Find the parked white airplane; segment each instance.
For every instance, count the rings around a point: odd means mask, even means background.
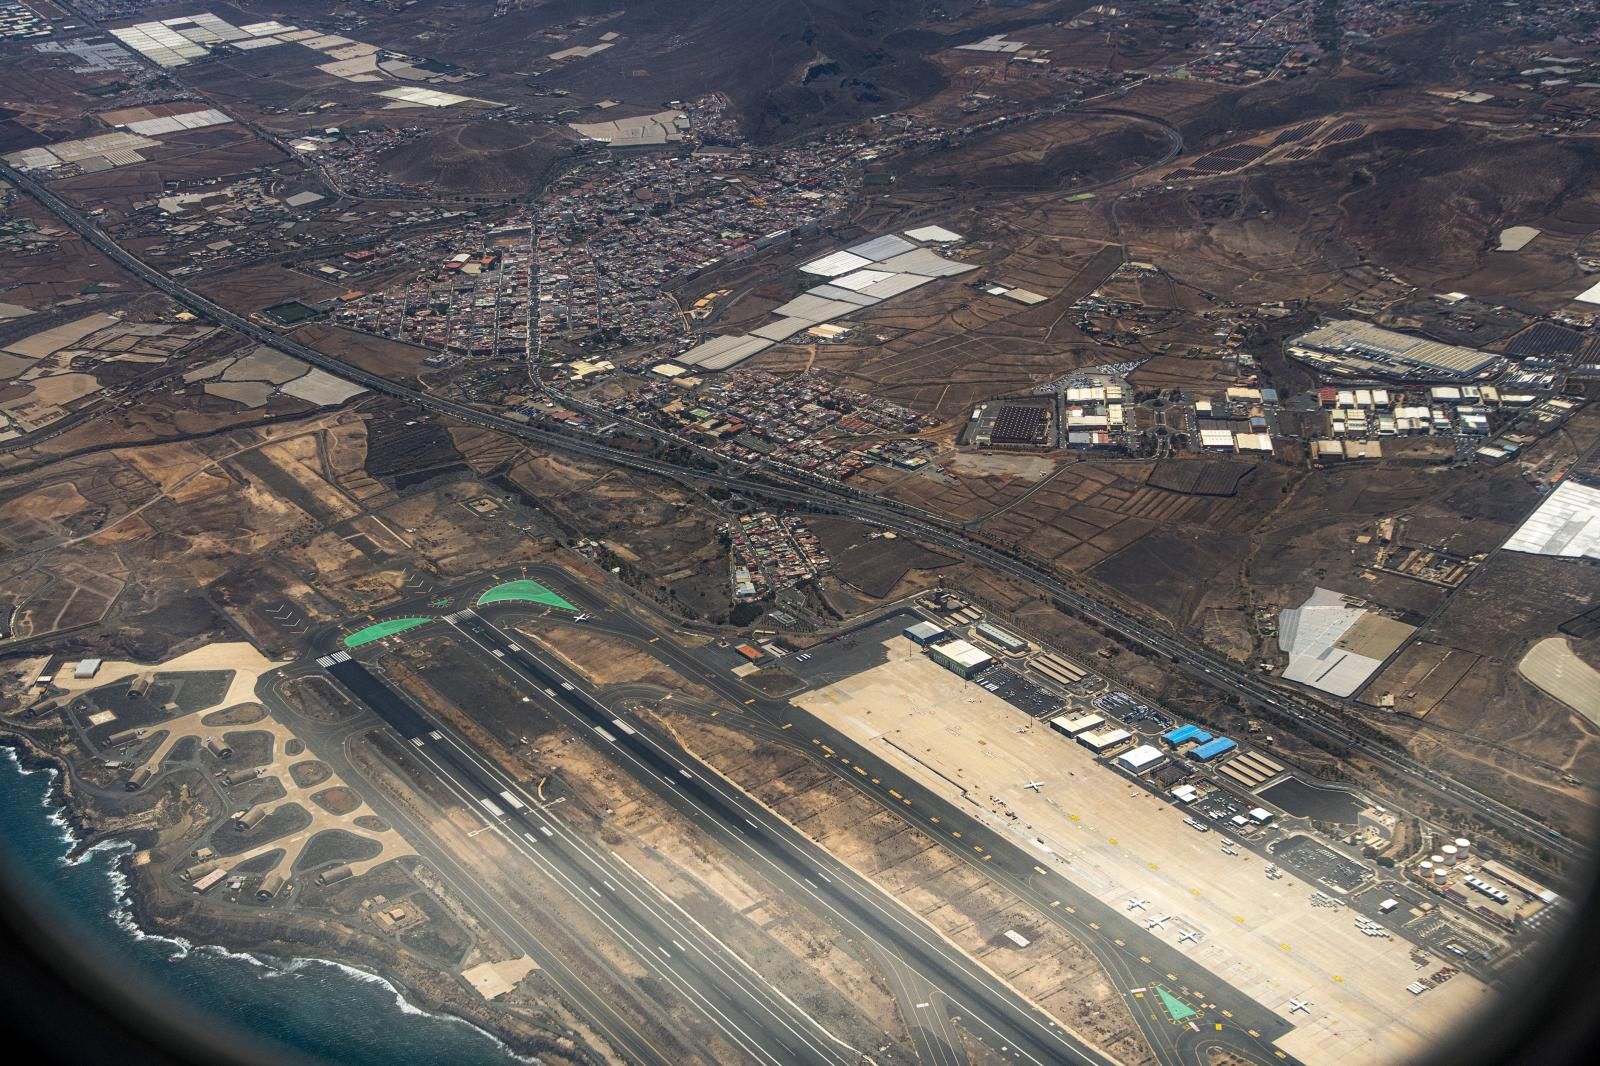
[[[1201,940],[1203,934],[1195,930],[1188,930],[1181,933],[1177,940],[1182,943]]]
[[[1165,922],[1171,920],[1172,915],[1162,915],[1164,916],[1154,917],[1147,920],[1147,929],[1159,930]]]
[[[1289,1004],[1289,1012],[1292,1014],[1297,1012],[1302,1013],[1308,1013],[1310,1002],[1300,999],[1292,999]]]
[[[1130,912],[1138,910],[1143,910],[1149,901],[1135,897],[1128,897],[1126,909]]]
[[[1032,782],[1025,783],[1023,787],[1026,788],[1031,789],[1037,793],[1042,792],[1043,782],[1035,781],[1030,781]]]

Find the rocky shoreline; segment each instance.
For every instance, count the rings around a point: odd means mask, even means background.
[[[313,963],[338,968],[356,979],[380,983],[395,995],[398,1009],[473,1026],[506,1049],[508,1061],[596,1062],[574,1045],[552,1039],[549,1031],[518,1015],[522,1012],[484,1000],[454,973],[426,967],[399,950],[338,920],[333,914],[297,913],[290,917],[266,913],[236,918],[206,911],[196,902],[161,885],[137,859],[157,843],[160,831],[144,826],[123,825],[76,789],[70,760],[43,747],[25,732],[9,727],[0,729],[0,744],[12,751],[24,772],[48,771],[48,804],[64,823],[71,840],[66,861],[74,863],[96,848],[121,844],[116,860],[126,918],[141,936],[169,939],[187,951],[206,950],[243,958],[256,965],[287,971]]]

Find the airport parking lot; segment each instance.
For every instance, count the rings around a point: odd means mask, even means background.
[[[1285,868],[1290,869],[1313,881],[1349,892],[1359,887],[1369,879],[1370,873],[1366,868],[1306,836],[1292,836],[1278,843],[1272,850],[1272,858]]]
[[[1024,713],[1036,718],[1052,716],[1059,713],[1066,703],[1064,699],[1041,688],[1009,666],[1002,664],[989,669],[974,679],[980,685]]]
[[[1128,693],[1112,690],[1093,699],[1094,706],[1106,714],[1116,718],[1129,727],[1145,733],[1161,732],[1170,729],[1174,723],[1171,718]]]

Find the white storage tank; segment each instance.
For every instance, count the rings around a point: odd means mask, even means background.
[[[1445,882],[1450,870],[1449,866],[1439,865],[1435,865],[1433,874],[1435,884],[1442,884]]]
[[[1446,844],[1440,849],[1445,861],[1453,864],[1458,861],[1459,851],[1455,845],[1451,844]]]
[[[1430,855],[1430,861],[1436,866],[1443,864],[1445,860],[1443,856],[1439,854]]]
[[[1417,869],[1418,876],[1425,881],[1431,880],[1434,868],[1434,864],[1430,861],[1422,861]]]
[[[1458,838],[1454,841],[1454,845],[1463,859],[1469,856],[1471,850],[1469,838]]]

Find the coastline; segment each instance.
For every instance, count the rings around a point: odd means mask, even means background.
[[[304,922],[276,919],[265,922],[273,935],[248,942],[217,935],[231,923],[196,923],[194,913],[166,912],[158,907],[134,859],[155,834],[150,828],[109,826],[73,789],[70,761],[37,745],[33,739],[10,728],[0,728],[0,758],[24,778],[45,777],[39,807],[65,849],[54,861],[64,869],[98,866],[110,890],[112,906],[104,915],[131,944],[157,949],[173,964],[199,958],[246,966],[261,980],[314,977],[380,991],[397,1017],[439,1028],[441,1037],[469,1033],[494,1051],[468,1060],[453,1056],[448,1061],[534,1063],[541,1054],[571,1057],[571,1051],[550,1047],[454,1012],[451,1004],[420,989],[383,962],[361,953],[327,951],[330,939],[314,945],[294,935]],[[282,1051],[282,1035],[269,1032],[254,1019],[199,1008],[199,1013],[246,1038],[257,1037]],[[97,915],[75,915],[91,922]]]

